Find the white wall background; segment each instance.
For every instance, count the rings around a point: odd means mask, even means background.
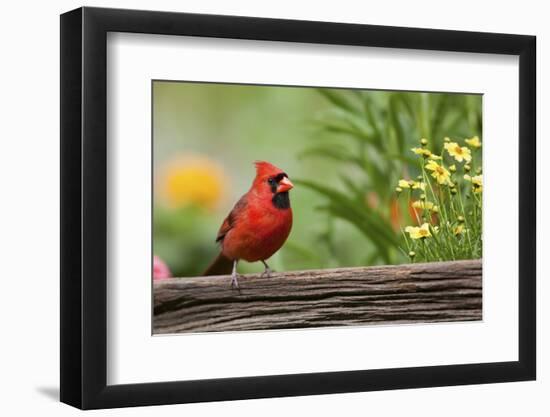
[[[3,285],[0,290],[0,409],[3,415],[26,415],[36,411],[46,415],[75,415],[78,411],[57,402],[59,370],[58,352],[59,270],[59,186],[59,14],[83,4],[72,0],[54,2],[7,2],[2,6],[0,82],[0,185],[2,193],[0,208],[0,237]],[[148,1],[144,0],[102,1],[88,0],[88,6],[116,7],[318,20],[436,28],[533,34],[538,36],[538,49],[539,227],[539,260],[550,250],[550,221],[540,214],[550,211],[550,196],[544,184],[550,182],[550,168],[542,166],[543,156],[550,148],[541,139],[550,133],[550,123],[542,117],[549,112],[550,84],[543,75],[549,73],[550,34],[544,2],[532,0],[493,3],[468,0],[450,3],[420,0],[415,1],[355,2],[344,0],[329,2],[231,0]],[[343,415],[401,415],[414,416],[514,415],[545,416],[550,412],[550,405],[546,393],[550,391],[550,328],[547,321],[550,309],[544,302],[550,295],[550,266],[540,263],[538,290],[538,362],[538,381],[534,382],[276,399],[100,411],[94,415],[183,415],[266,416],[315,414],[324,416]]]

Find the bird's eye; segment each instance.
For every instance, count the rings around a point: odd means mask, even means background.
[[[268,180],[268,184],[272,186],[275,185],[275,180],[273,178],[269,178]]]

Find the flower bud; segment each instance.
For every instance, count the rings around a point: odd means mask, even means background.
[[[427,146],[428,142],[428,140],[424,138],[423,137],[420,141],[421,145],[423,146]]]
[[[465,166],[464,164],[464,169],[467,173],[468,172],[471,170],[471,166],[466,164]]]
[[[482,173],[482,169],[483,168],[479,167],[476,169],[476,174],[479,175]]]
[[[444,140],[444,142],[450,142],[450,138],[449,137],[445,137]]]
[[[426,195],[425,194],[421,194],[420,197],[421,200],[425,200],[426,199]]]
[[[454,164],[450,166],[449,169],[450,172],[456,172],[456,165]]]
[[[400,187],[396,187],[395,190],[398,194],[402,192],[402,188]]]
[[[457,222],[463,223],[465,221],[464,217],[460,215],[461,216],[458,216],[457,220],[459,221]]]
[[[416,255],[417,254],[413,251],[410,251],[409,254],[408,254],[411,259],[413,259]]]
[[[450,191],[452,195],[456,195],[457,193],[457,189],[455,188],[451,188]]]

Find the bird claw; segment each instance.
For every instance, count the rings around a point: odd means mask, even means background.
[[[267,267],[261,275],[261,278],[271,278],[271,275],[273,271],[269,268]]]

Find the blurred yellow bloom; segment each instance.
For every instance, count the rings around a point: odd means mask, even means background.
[[[412,203],[412,207],[416,208],[429,210],[436,213],[439,211],[438,206],[433,203],[434,202],[424,201],[415,201]]]
[[[424,191],[426,187],[426,184],[423,182],[414,181],[412,185],[412,188],[415,189],[422,189],[420,190]]]
[[[398,186],[405,189],[410,187],[409,181],[405,180],[406,179],[402,179],[398,181]]]
[[[478,136],[475,136],[469,139],[465,139],[465,142],[470,146],[474,148],[480,148],[481,146],[481,141],[480,141]]]
[[[455,158],[458,162],[462,162],[464,159],[467,163],[471,161],[471,150],[466,147],[462,147],[455,142],[444,143],[444,147],[451,156]]]
[[[216,207],[222,198],[226,183],[224,174],[220,165],[215,161],[203,156],[178,156],[165,163],[162,167],[159,173],[157,184],[158,194],[160,198],[168,207],[175,208],[190,205],[194,205],[209,209]]]
[[[472,177],[470,175],[466,174],[465,173],[464,178],[464,179],[471,182],[472,183],[473,191],[476,193],[481,193],[483,190],[483,180],[482,175],[483,174]]]
[[[411,226],[407,226],[405,229],[406,232],[409,233],[411,239],[421,239],[426,238],[432,236],[429,229],[429,225],[428,223],[424,223],[419,227]]]
[[[436,179],[439,184],[448,184],[450,181],[450,174],[448,170],[441,165],[434,161],[430,161],[426,164],[425,168],[432,171],[432,177]]]
[[[408,188],[425,190],[426,184],[423,182],[402,179],[398,181],[398,186],[404,189],[408,189]]]

